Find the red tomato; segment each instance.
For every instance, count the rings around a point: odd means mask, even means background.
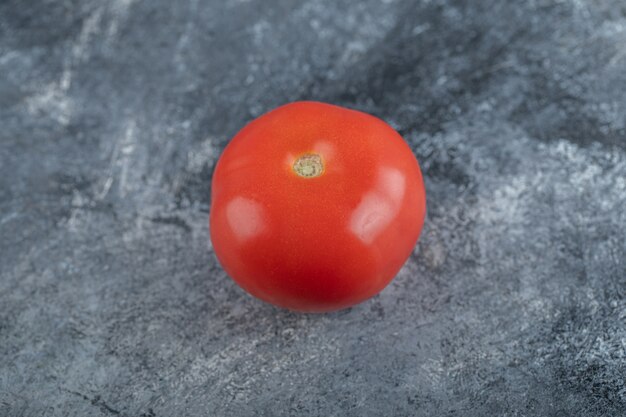
[[[242,287],[254,296],[276,305],[299,311],[320,312],[344,308],[368,299],[379,292],[392,280],[411,253],[421,231],[425,214],[425,191],[419,166],[411,150],[396,131],[380,119],[361,112],[317,102],[295,102],[278,108],[257,118],[242,129],[227,146],[218,162],[213,176],[210,221],[211,238],[216,255],[227,273]]]

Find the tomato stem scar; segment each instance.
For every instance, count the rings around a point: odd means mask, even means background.
[[[321,175],[324,170],[324,166],[321,159],[320,155],[316,154],[309,153],[301,156],[295,161],[293,165],[293,169],[295,173],[302,177],[309,178],[317,177]]]

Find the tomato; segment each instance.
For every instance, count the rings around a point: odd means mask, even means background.
[[[249,293],[272,304],[294,310],[309,312],[324,312],[348,307],[374,296],[390,282],[410,255],[418,239],[425,216],[425,191],[419,166],[410,148],[396,131],[380,119],[361,112],[318,102],[293,102],[266,113],[248,124],[230,142],[219,159],[213,175],[210,220],[210,233],[215,254],[226,272]]]

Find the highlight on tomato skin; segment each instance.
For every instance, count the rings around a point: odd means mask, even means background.
[[[349,307],[371,298],[388,285],[409,257],[420,235],[426,212],[426,198],[422,175],[417,161],[408,145],[396,131],[380,119],[361,112],[325,103],[305,101],[283,105],[253,120],[234,136],[218,160],[212,180],[210,223],[210,235],[215,253],[222,267],[237,284],[255,297],[281,307],[304,312],[325,312]]]

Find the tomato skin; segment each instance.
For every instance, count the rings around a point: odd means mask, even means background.
[[[210,218],[210,234],[216,256],[228,274],[249,293],[275,305],[298,311],[321,312],[346,308],[374,296],[390,282],[410,255],[419,237],[426,211],[425,191],[419,166],[411,150],[398,133],[382,120],[361,112],[318,102],[295,102],[280,107],[250,122],[230,142],[219,159],[213,175]],[[313,164],[313,168],[296,171],[306,164]]]

